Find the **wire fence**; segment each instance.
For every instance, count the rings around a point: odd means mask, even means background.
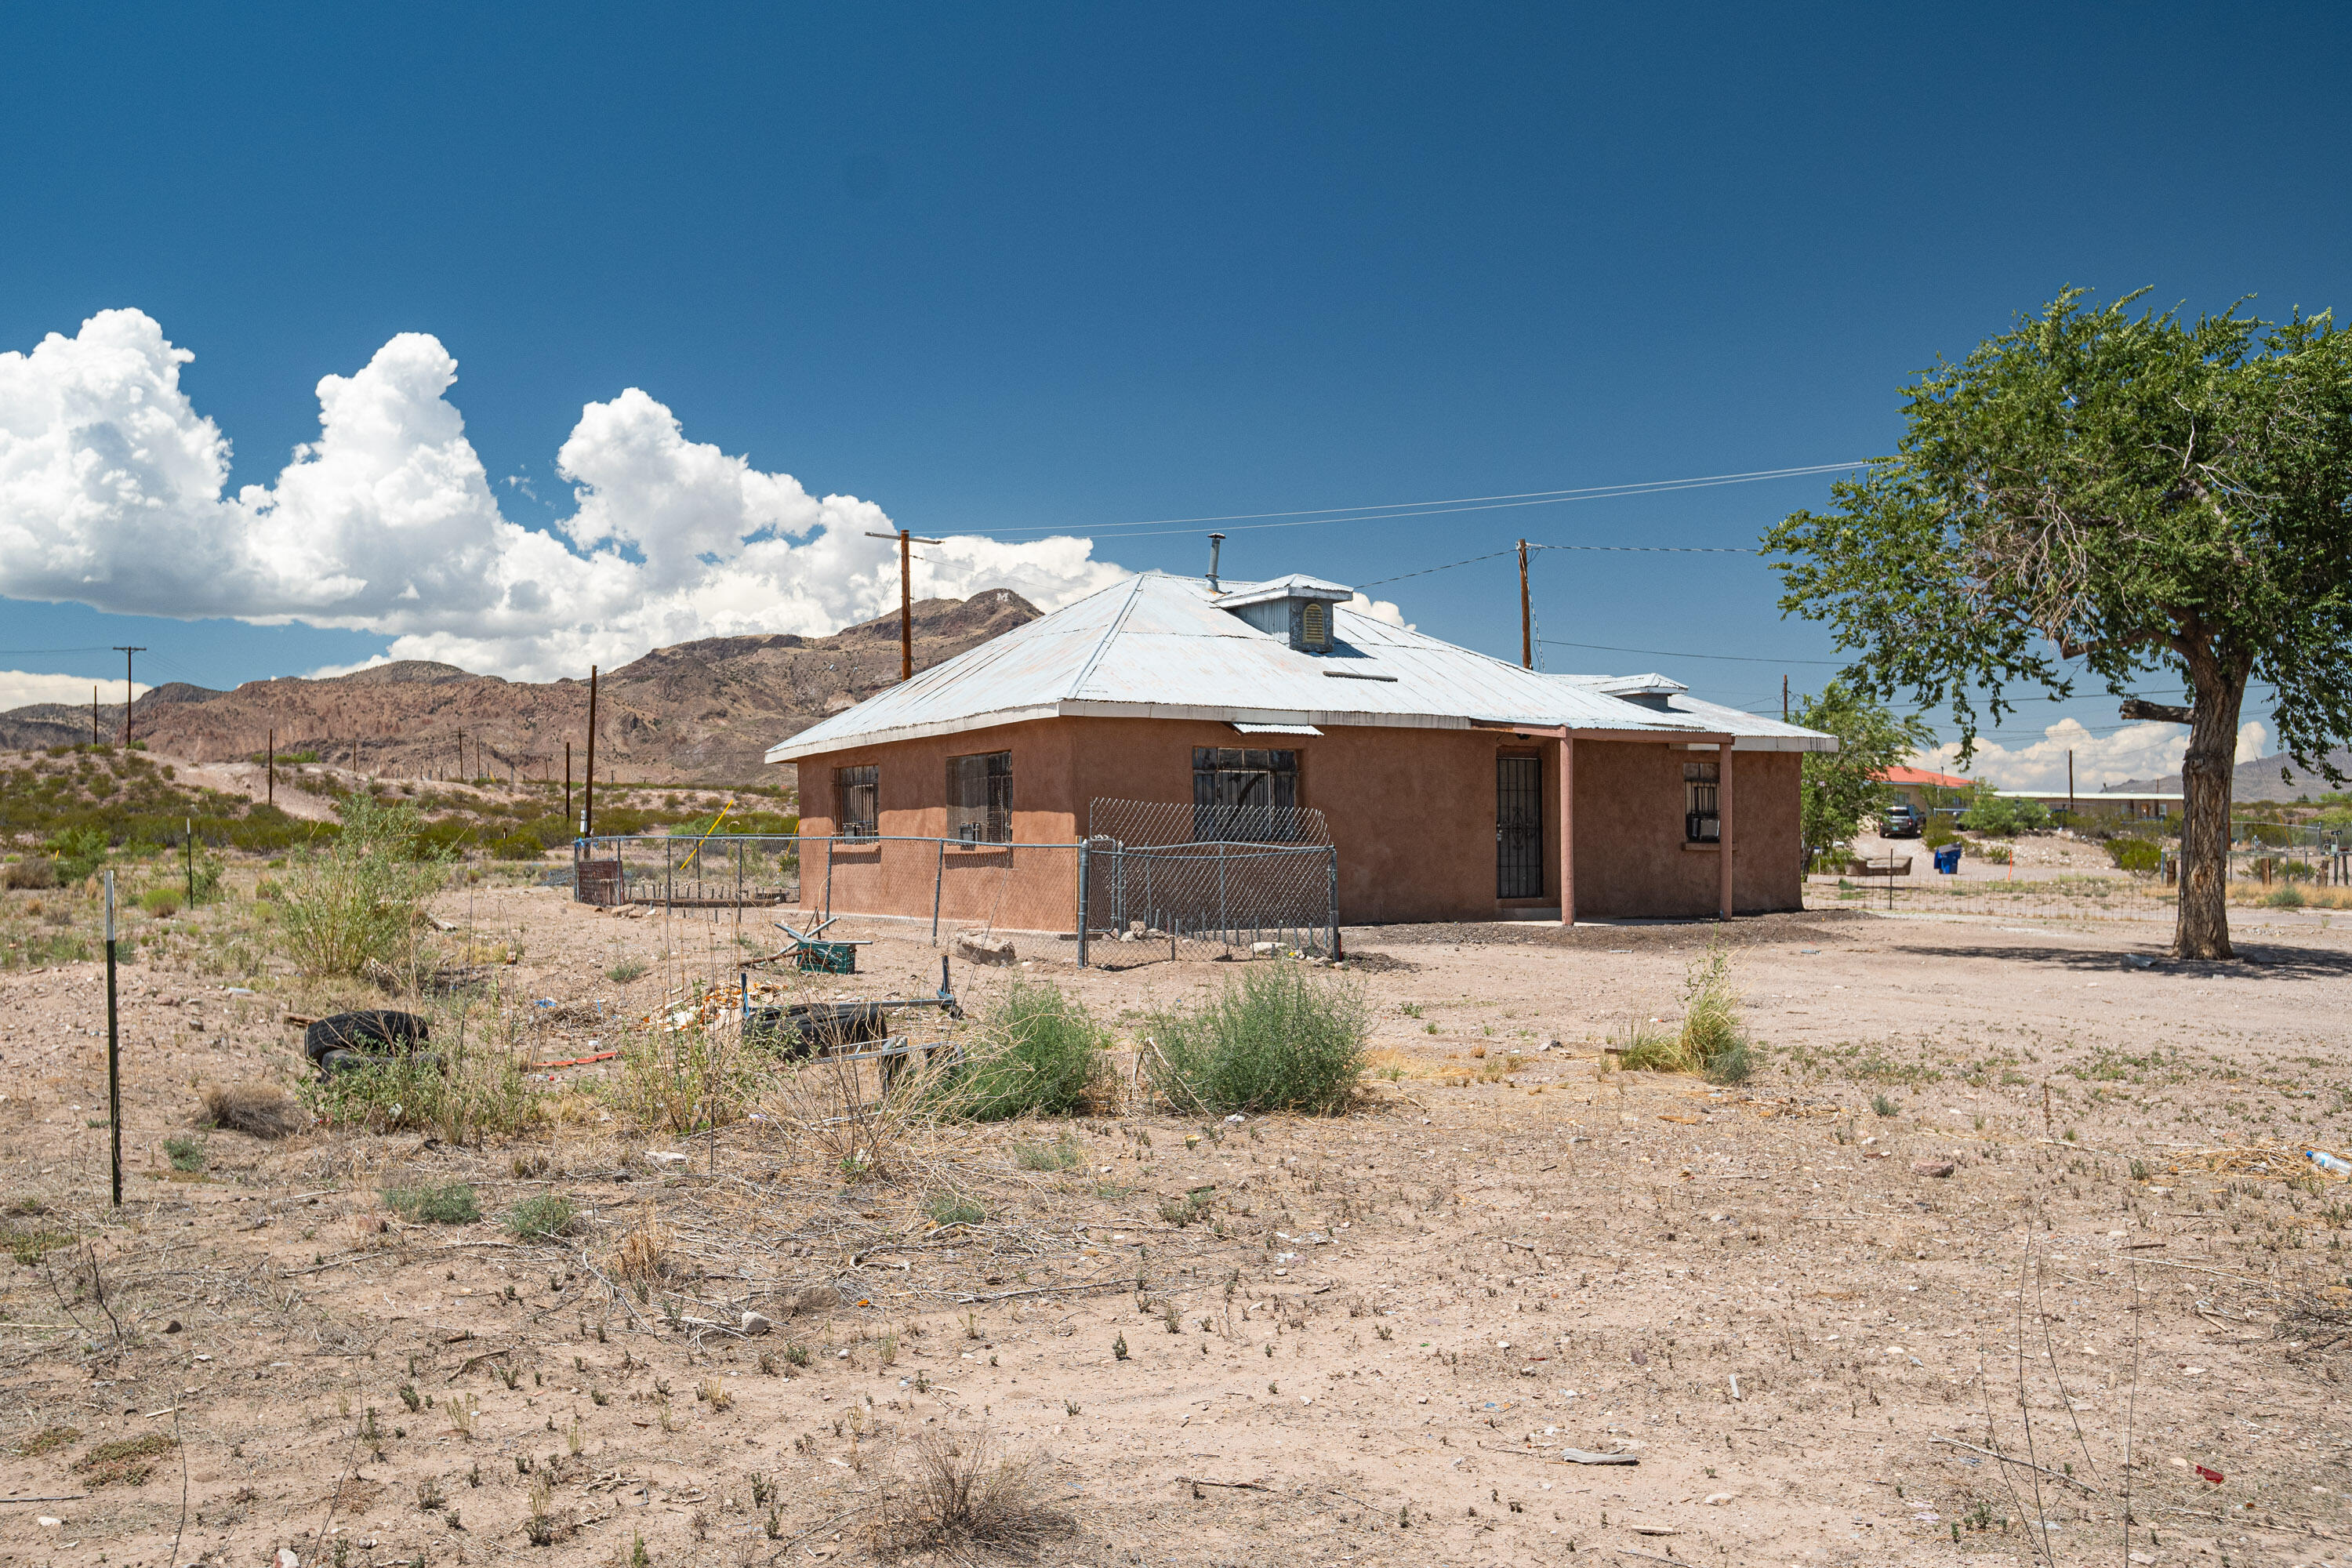
[[[1169,957],[1248,949],[1270,942],[1278,950],[1328,956],[1338,949],[1337,853],[1321,813],[1307,808],[1102,800],[1092,803],[1085,869],[1086,927],[1142,957],[1165,944]]]
[[[1320,813],[1295,808],[1247,808],[1104,800],[1092,804],[1087,838],[1070,843],[995,843],[932,836],[850,835],[606,836],[575,841],[572,881],[575,901],[605,906],[648,905],[671,910],[793,908],[816,919],[848,913],[923,921],[935,947],[963,934],[1031,933],[1076,939],[1079,963],[1111,955],[1097,949],[1110,942],[1126,960],[1209,954],[1268,945],[1282,951],[1326,956],[1338,951],[1337,854]]]

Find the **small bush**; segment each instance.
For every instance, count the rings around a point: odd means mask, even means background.
[[[2292,885],[2286,885],[2274,889],[2263,901],[2266,907],[2284,909],[2295,909],[2304,907],[2306,901],[2305,894],[2297,888]]]
[[[38,1458],[70,1445],[81,1436],[81,1429],[70,1426],[51,1426],[34,1433],[20,1443],[18,1452],[25,1457]]]
[[[643,976],[647,971],[647,965],[645,962],[632,958],[618,963],[606,971],[606,977],[614,984],[626,984]]]
[[[2038,802],[2001,795],[1989,784],[1980,782],[1975,788],[1969,805],[1960,819],[1961,826],[1970,831],[2005,837],[2049,826],[2049,811]]]
[[[495,839],[489,846],[490,856],[496,859],[512,861],[534,861],[541,858],[546,848],[536,835],[518,831]]]
[[[2160,869],[2163,853],[2160,845],[2143,837],[2122,837],[2107,839],[2104,845],[2115,866],[2119,869],[2137,875],[2151,875]]]
[[[986,1211],[979,1201],[963,1194],[942,1190],[928,1194],[924,1201],[924,1209],[935,1225],[943,1226],[952,1225],[979,1225],[986,1220]]]
[[[1338,1114],[1352,1100],[1363,1065],[1370,1022],[1360,988],[1342,983],[1316,981],[1287,964],[1253,965],[1215,1001],[1159,1014],[1151,1020],[1154,1048],[1146,1056],[1155,1089],[1179,1106],[1212,1113],[1290,1110],[1319,1114]]]
[[[1013,1148],[1014,1163],[1018,1168],[1030,1171],[1066,1171],[1076,1169],[1084,1160],[1083,1152],[1074,1138],[1066,1132],[1054,1143],[1015,1143]]]
[[[208,1154],[203,1141],[190,1136],[175,1136],[165,1139],[163,1146],[169,1163],[174,1171],[190,1173],[202,1172],[208,1164]]]
[[[95,873],[105,861],[109,838],[104,831],[94,827],[68,828],[55,836],[50,844],[56,874],[64,883],[77,882]]]
[[[385,1202],[404,1218],[414,1223],[459,1225],[474,1223],[482,1217],[477,1192],[469,1184],[455,1182],[443,1184],[426,1184],[385,1189],[382,1194]]]
[[[885,1559],[915,1552],[946,1552],[959,1561],[972,1561],[976,1547],[1023,1559],[1035,1557],[1049,1541],[1068,1536],[1076,1529],[1075,1521],[1051,1501],[1048,1478],[1032,1460],[1004,1456],[986,1434],[926,1432],[910,1444],[905,1469],[883,1489],[876,1506],[875,1547]]]
[[[1622,1035],[1612,1039],[1619,1066],[1629,1070],[1668,1071],[1686,1071],[1688,1065],[1682,1053],[1679,1037],[1655,1027],[1652,1022],[1636,1016],[1628,1016]]]
[[[1872,1109],[1876,1115],[1885,1118],[1890,1118],[1899,1114],[1900,1106],[1883,1091],[1874,1094],[1871,1102]]]
[[[959,1070],[941,1090],[942,1110],[984,1121],[1026,1115],[1067,1115],[1090,1107],[1109,1078],[1105,1055],[1111,1035],[1076,1001],[1051,984],[1015,979],[983,1014],[975,1040],[966,1047]]]
[[[507,1226],[519,1238],[527,1241],[551,1240],[567,1236],[578,1221],[578,1210],[569,1197],[559,1194],[542,1194],[521,1200],[509,1209],[506,1217]]]
[[[446,1059],[398,1058],[344,1071],[306,1086],[303,1098],[316,1112],[335,1125],[356,1125],[379,1132],[426,1127],[452,1144],[476,1143],[485,1135],[511,1135],[538,1121],[542,1102],[512,1058],[502,1050],[460,1047]]]
[[[443,881],[442,858],[422,843],[423,823],[413,806],[379,804],[362,794],[341,801],[341,827],[325,852],[310,851],[297,861],[280,894],[279,932],[299,970],[310,975],[354,975],[373,963],[391,965],[412,956],[425,900]]]
[[[299,1103],[284,1090],[268,1083],[242,1082],[207,1087],[204,1094],[204,1119],[212,1126],[268,1140],[285,1137],[300,1129],[304,1120]]]
[[[168,919],[176,915],[181,909],[183,894],[179,888],[157,887],[149,889],[139,898],[139,906],[151,916],[160,919]]]
[[[56,889],[59,882],[57,861],[46,857],[36,857],[10,863],[5,868],[5,881],[0,881],[7,889],[45,890]]]

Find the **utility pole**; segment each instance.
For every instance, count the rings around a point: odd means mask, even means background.
[[[1517,557],[1522,626],[1522,668],[1532,669],[1532,641],[1528,572],[1528,544],[1525,539],[1517,541]]]
[[[267,772],[267,804],[274,807],[275,762],[275,733],[273,726],[268,732]]]
[[[583,784],[583,802],[580,832],[583,838],[593,837],[593,769],[597,725],[598,671],[595,666],[592,666],[587,735],[586,769]]]
[[[457,781],[461,783],[465,780],[464,733],[461,728],[457,733]]]
[[[125,750],[129,749],[132,738],[131,702],[132,682],[131,674],[133,657],[137,651],[148,651],[144,647],[124,647],[117,646],[113,651],[123,651],[126,656],[126,691],[125,712],[123,723],[123,743]]]
[[[885,540],[895,538],[898,542],[901,582],[901,682],[909,679],[913,672],[911,616],[910,546],[913,542],[932,544],[943,543],[944,540],[915,538],[908,530],[902,529],[892,534],[868,532],[866,536]]]
[[[572,761],[571,742],[567,739],[564,743],[564,815],[567,825],[574,821],[572,816]]]
[[[1781,683],[1782,712],[1782,722],[1788,722],[1790,718],[1790,678],[1784,673]]]
[[[98,698],[98,687],[94,683],[90,712],[91,725],[91,737],[90,745],[94,747],[99,744]]]
[[[2070,828],[2074,826],[2075,818],[2075,794],[2074,752],[2070,747],[2067,752],[2067,759],[2069,787],[2068,795],[2068,817],[2067,824]]]

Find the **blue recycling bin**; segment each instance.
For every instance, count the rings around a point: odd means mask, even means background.
[[[1935,869],[1938,874],[1957,875],[1963,847],[1958,843],[1936,848],[1933,853]]]

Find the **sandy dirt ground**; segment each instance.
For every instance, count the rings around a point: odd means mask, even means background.
[[[1067,1518],[1037,1559],[1084,1563],[2336,1563],[2352,1549],[2347,1192],[2296,1152],[2347,1144],[2352,943],[2307,913],[2239,911],[2243,964],[2165,962],[2169,910],[2125,884],[2091,893],[2043,879],[2022,894],[1905,889],[1893,914],[1816,882],[1812,911],[1715,925],[1349,930],[1344,973],[1370,1000],[1376,1071],[1346,1117],[1185,1118],[1129,1093],[1077,1121],[907,1131],[858,1179],[797,1102],[698,1137],[634,1121],[619,1061],[538,1070],[542,1122],[480,1143],[317,1128],[277,1142],[191,1130],[205,1084],[301,1077],[297,1015],[333,1002],[276,972],[240,973],[250,900],[141,928],[142,957],[121,972],[125,1203],[108,1205],[101,965],[0,973],[0,1193],[11,1249],[0,1306],[0,1564],[870,1562],[877,1510],[928,1437],[1027,1458],[1032,1506]],[[480,885],[438,897],[445,922],[522,950],[466,1008],[470,1027],[547,1062],[609,1049],[615,1018],[667,1011],[688,981],[732,974],[734,914],[601,915],[551,889]],[[1711,941],[1725,942],[1763,1067],[1744,1085],[1611,1068],[1610,1038],[1679,1013],[1683,983]],[[1066,986],[1132,1043],[1155,1008],[1214,992],[1237,964],[1150,962],[1078,971],[1071,942],[1016,936],[1023,973]],[[938,983],[938,953],[906,925],[856,921],[862,973],[806,983],[810,995],[918,994]],[[410,1224],[381,1192],[462,1179],[481,1194],[477,1224]],[[583,1217],[575,1236],[533,1245],[500,1222],[516,1202],[569,1194]],[[982,1004],[1008,972],[958,969],[969,1002]],[[199,1138],[204,1169],[173,1171],[170,1137]]]

